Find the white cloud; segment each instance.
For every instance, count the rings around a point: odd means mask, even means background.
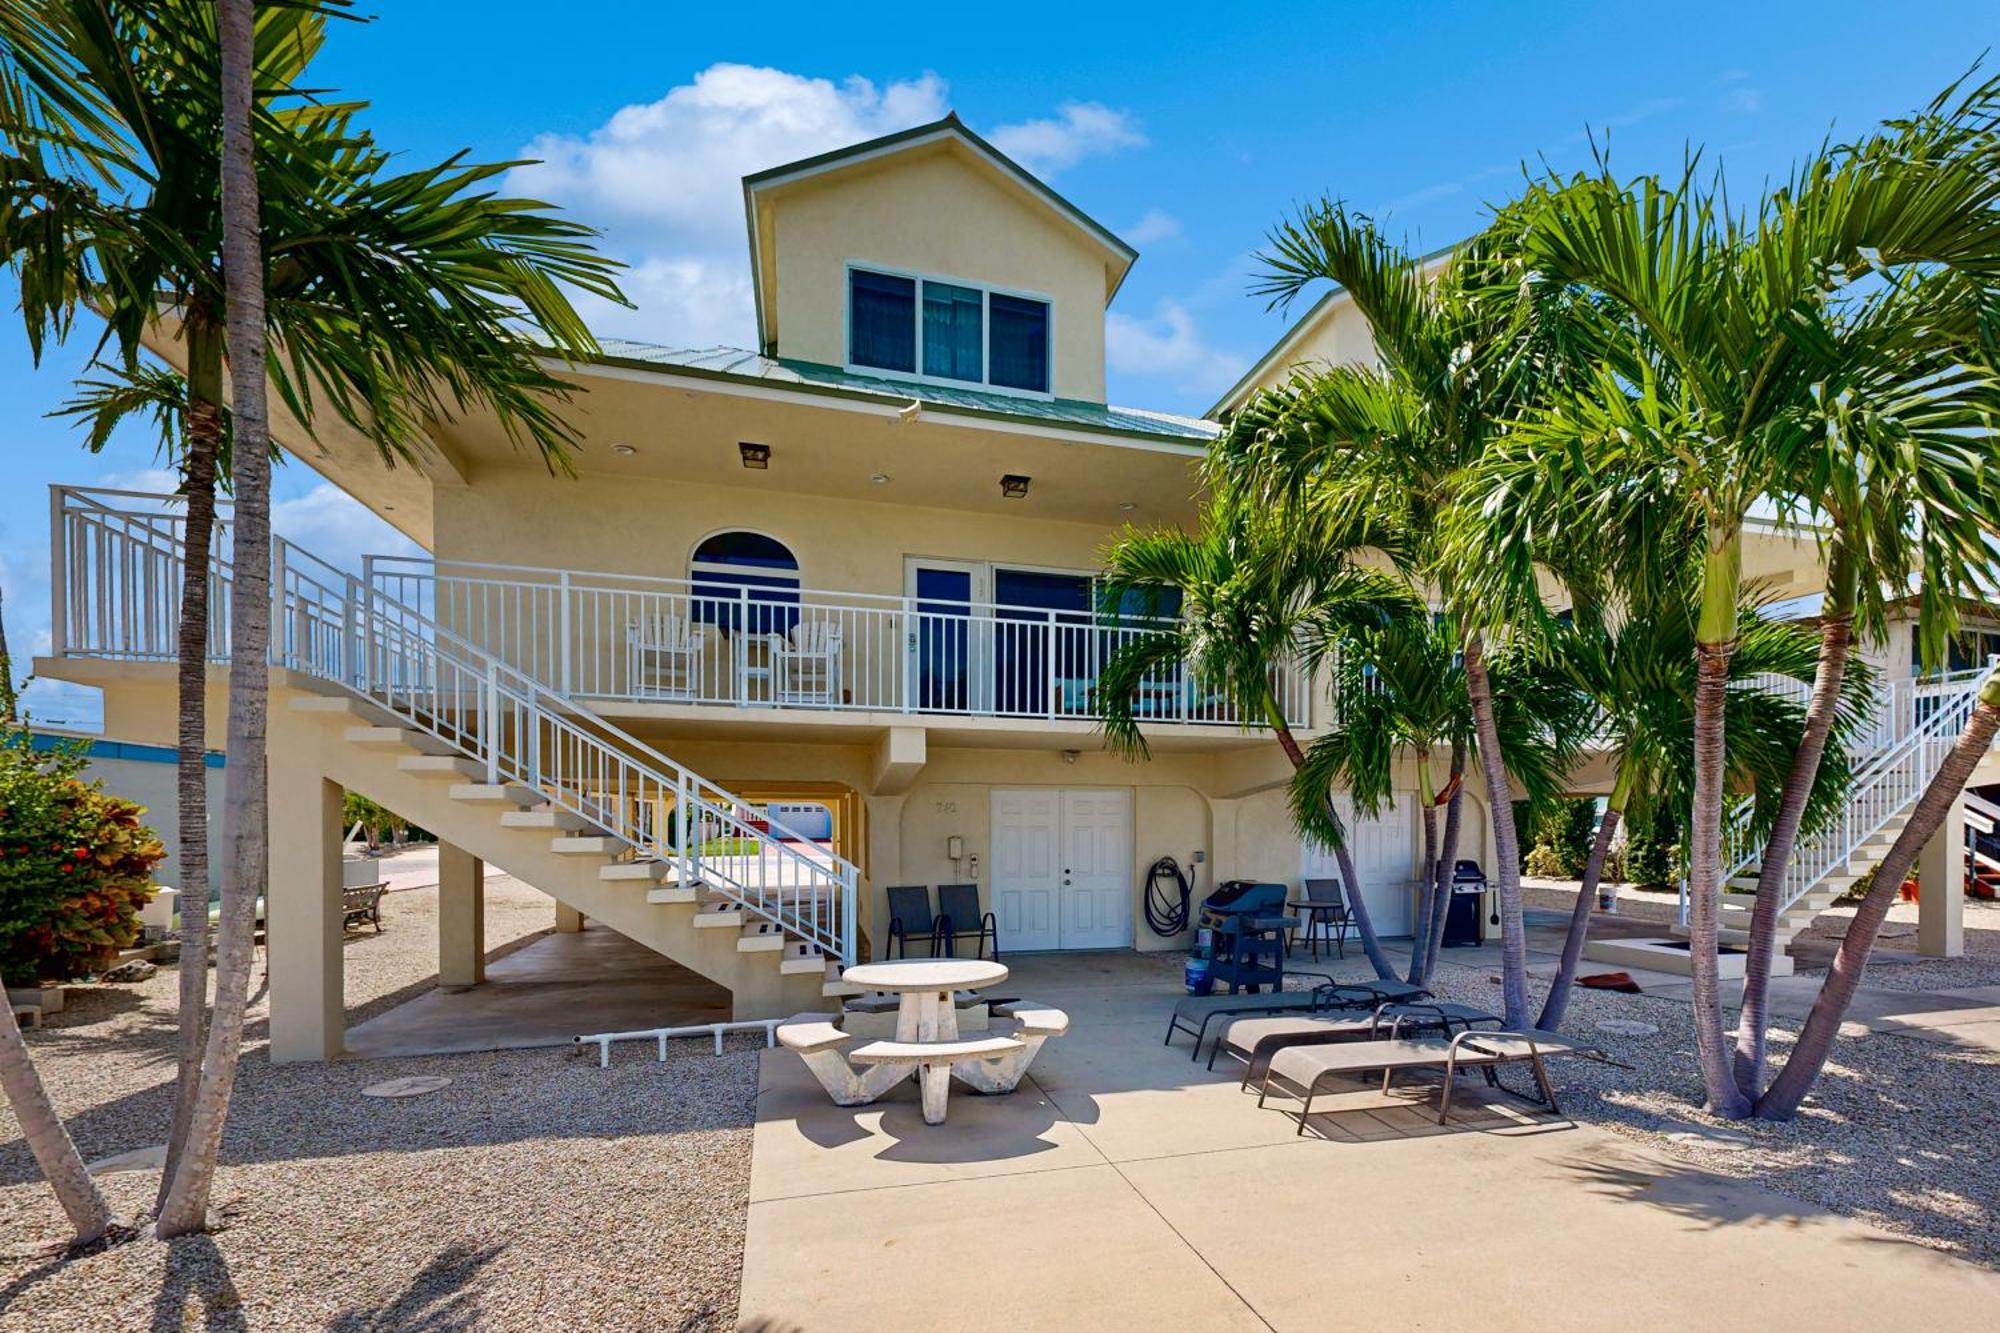
[[[1141,218],[1121,233],[1122,237],[1133,245],[1144,245],[1168,239],[1180,235],[1181,225],[1178,219],[1157,208],[1148,210]]]
[[[718,62],[654,101],[624,107],[586,135],[546,133],[525,144],[521,156],[539,160],[510,173],[509,189],[552,203],[605,231],[605,249],[631,265],[619,278],[636,311],[589,297],[578,298],[579,309],[597,332],[686,347],[754,345],[753,305],[746,251],[741,178],[748,174],[941,118],[948,109],[946,82],[934,73],[881,85],[856,75],[837,82],[765,67]],[[991,139],[1036,171],[1055,172],[1087,156],[1145,142],[1125,114],[1092,102],[1063,103],[1056,117],[997,127]]]
[[[1129,113],[1099,103],[1070,101],[1060,105],[1056,119],[1039,119],[996,127],[988,137],[995,146],[1031,171],[1044,176],[1058,173],[1086,157],[1146,145],[1147,140]]]
[[[628,105],[587,135],[542,134],[523,147],[522,156],[542,160],[510,174],[509,188],[552,202],[606,232],[606,248],[632,265],[619,279],[636,312],[586,297],[578,305],[595,330],[680,346],[753,345],[754,331],[740,179],[747,174],[940,118],[947,109],[945,83],[934,74],[881,86],[855,75],[838,83],[763,67],[719,62],[651,103]]]
[[[421,555],[419,547],[389,525],[384,520],[328,482],[319,482],[296,497],[274,501],[270,509],[274,531],[337,568],[359,573],[363,554]]]
[[[1245,356],[1212,346],[1201,335],[1189,310],[1178,301],[1162,300],[1150,318],[1138,318],[1118,313],[1109,314],[1106,327],[1107,361],[1111,369],[1127,375],[1146,377],[1172,377],[1180,389],[1196,393],[1218,393],[1240,376],[1250,363]]]

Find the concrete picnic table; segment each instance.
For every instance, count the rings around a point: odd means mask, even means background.
[[[954,993],[1003,983],[1010,973],[1002,963],[984,960],[924,959],[862,964],[844,970],[843,981],[866,990],[898,994],[898,1016],[894,1043],[875,1043],[854,1052],[854,1060],[863,1063],[887,1063],[906,1067],[919,1078],[926,1122],[942,1123],[953,1062],[993,1057],[1021,1050],[1022,1042],[997,1036],[968,1042],[959,1040]]]

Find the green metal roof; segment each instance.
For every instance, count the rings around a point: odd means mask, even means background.
[[[1219,432],[1214,422],[1184,416],[1070,399],[1043,399],[984,390],[858,374],[830,365],[786,358],[774,358],[735,348],[679,349],[624,339],[600,338],[601,360],[730,380],[781,385],[804,392],[876,398],[902,405],[914,400],[939,411],[1175,442],[1193,446],[1203,446]]]

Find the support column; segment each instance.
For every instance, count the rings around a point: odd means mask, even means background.
[[[342,867],[342,786],[320,777],[309,748],[303,756],[275,743],[269,748],[269,878],[266,898],[267,962],[270,990],[270,1053],[274,1063],[332,1059],[344,1050]]]
[[[555,930],[559,933],[576,933],[583,931],[585,918],[581,912],[558,900],[555,905]]]
[[[1957,957],[1963,955],[1964,877],[1966,850],[1965,803],[1962,795],[1953,803],[1939,827],[1920,854],[1918,863],[1919,887],[1918,953],[1933,957]]]
[[[467,988],[485,981],[484,914],[484,869],[482,861],[453,844],[439,842],[438,928],[439,961],[437,978],[442,987]]]

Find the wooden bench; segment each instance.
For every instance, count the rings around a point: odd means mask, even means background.
[[[967,1039],[934,1041],[908,1041],[876,1040],[856,1049],[851,1056],[855,1062],[873,1066],[916,1070],[920,1084],[924,1122],[934,1125],[944,1123],[950,1082],[956,1066],[966,1061],[975,1064],[1024,1053],[1028,1049],[1024,1041],[1003,1035]]]
[[[382,931],[380,901],[387,888],[386,882],[376,882],[371,884],[343,886],[342,894],[343,916],[343,928],[365,922],[372,923],[378,935]]]

